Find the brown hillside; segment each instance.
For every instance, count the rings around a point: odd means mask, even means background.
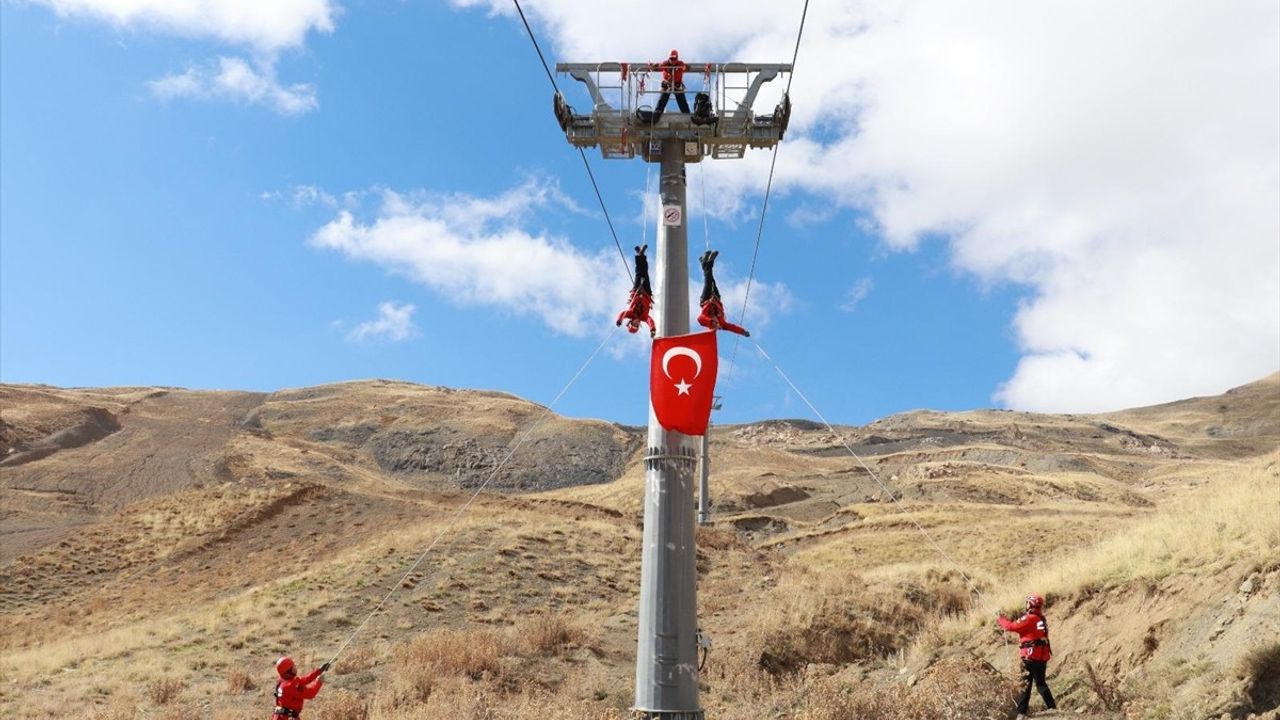
[[[366,381],[261,394],[145,388],[90,389],[0,385],[0,714],[6,717],[260,717],[269,706],[270,664],[283,651],[317,664],[334,652],[392,587],[398,590],[344,653],[309,717],[622,718],[630,701],[641,498],[640,431],[603,422],[546,417],[545,408],[502,393]],[[1276,717],[1280,708],[1280,374],[1218,396],[1101,415],[915,411],[835,432],[800,419],[716,427],[712,433],[714,525],[699,530],[700,616],[714,643],[703,678],[709,718],[1008,717],[1012,653],[989,619],[1032,589],[1047,594],[1056,655],[1049,676],[1063,708],[1079,717]],[[492,476],[492,482],[455,524],[458,509]],[[405,577],[415,558],[438,539],[422,566]],[[507,449],[541,420],[517,453]]]

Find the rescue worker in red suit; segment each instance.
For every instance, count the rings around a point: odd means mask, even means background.
[[[331,665],[327,662],[304,677],[298,677],[294,661],[289,656],[283,656],[276,663],[276,670],[280,677],[274,693],[276,707],[272,715],[273,720],[284,718],[299,718],[305,701],[315,698],[324,683],[321,677]]]
[[[744,328],[730,322],[726,317],[719,290],[714,277],[713,271],[714,261],[718,255],[718,251],[707,251],[699,259],[704,275],[704,285],[700,298],[701,312],[697,319],[700,324],[713,330],[722,329],[748,337],[750,333]]]
[[[1002,611],[998,615],[998,623],[1006,631],[1018,633],[1020,641],[1020,653],[1023,669],[1023,687],[1017,706],[1020,715],[1028,715],[1033,682],[1048,709],[1056,709],[1056,704],[1045,677],[1047,666],[1051,653],[1047,623],[1043,613],[1044,598],[1032,593],[1026,597],[1026,613],[1016,621],[1005,617]]]
[[[672,93],[674,91],[677,103],[681,111],[686,114],[690,113],[683,81],[684,74],[688,65],[679,59],[678,51],[673,48],[668,59],[661,63],[651,64],[649,69],[662,71],[661,94],[650,121],[656,123],[661,117]]]
[[[649,325],[651,337],[656,336],[656,327],[650,313],[653,301],[646,254],[647,246],[635,246],[635,272],[632,291],[629,296],[628,307],[619,314],[615,324],[619,326],[626,320],[628,331],[633,334],[637,332],[640,325],[643,321]]]

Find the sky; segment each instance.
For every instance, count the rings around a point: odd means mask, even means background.
[[[648,338],[613,331],[612,318],[626,303],[625,268],[577,153],[566,143],[551,111],[551,88],[512,5],[501,0],[379,2],[374,0],[0,0],[0,381],[72,386],[157,385],[263,391],[374,377],[507,392],[549,404],[599,345],[605,347],[555,407],[561,413],[642,425],[646,416]],[[1274,2],[849,1],[815,0],[809,8],[791,89],[795,112],[778,160],[745,317],[751,341],[721,337],[720,423],[813,416],[752,342],[756,341],[831,422],[860,423],[915,408],[1096,412],[1218,393],[1280,370],[1280,5]],[[551,63],[660,59],[673,47],[695,61],[789,62],[803,3],[708,0],[671,15],[598,0],[529,0],[523,5]],[[718,276],[733,318],[741,312],[771,153],[688,167],[690,249],[719,248]],[[607,160],[587,153],[624,248],[654,240],[653,171],[640,161]],[[588,106],[584,89],[559,77],[571,105]],[[770,109],[782,85],[775,83],[758,107]]]

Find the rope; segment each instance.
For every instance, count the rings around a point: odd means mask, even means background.
[[[606,207],[594,174],[588,161],[585,152],[582,148],[578,148],[582,161],[590,180],[621,259],[626,273],[629,280],[635,280],[632,276],[630,266]]]
[[[971,591],[984,603],[989,603],[986,597],[978,588],[959,562],[954,559],[912,515],[895,494],[853,449],[844,438],[832,425],[821,412],[795,384],[772,357],[761,347],[758,341],[751,339],[758,351],[774,368],[778,374],[820,420],[830,432],[838,438],[841,444],[896,506],[900,513],[907,518],[940,556],[955,567],[965,581]],[[1007,633],[1003,633],[1005,644],[1005,663],[1009,664],[1009,652],[1011,640]],[[971,606],[976,610],[976,605],[971,602]]]
[[[616,246],[629,280],[633,280],[630,267],[604,201],[598,184],[583,149],[578,148],[583,163]],[[538,42],[518,0],[513,1],[549,81],[557,95],[561,94],[548,64]]]
[[[705,163],[705,159],[699,162],[699,179],[701,187],[701,213],[703,217],[704,225],[704,240],[705,250],[709,252],[710,250],[708,213],[706,199]]]
[[[644,189],[642,195],[642,245],[646,245],[648,240],[647,235],[647,221],[649,209],[647,204],[650,192],[652,163],[645,162],[646,173]],[[655,245],[656,243],[656,225],[655,227]]]
[[[744,295],[743,305],[739,318],[739,324],[745,326],[745,316],[751,291],[760,248],[772,183],[776,167],[777,151],[777,143],[772,147],[772,153],[766,189],[763,199],[761,211],[748,279]],[[786,92],[788,96],[794,76],[794,72],[802,37],[809,4],[809,0],[805,0],[793,52],[792,69],[788,77]],[[735,362],[741,338],[739,335],[735,340],[731,363]]]
[[[530,38],[549,80],[558,95],[559,90],[553,75],[536,39],[529,23],[518,0],[513,0],[515,6]]]
[[[545,409],[545,413],[524,432],[489,476],[471,495],[469,499],[457,509],[446,526],[438,533],[401,578],[392,587],[338,649],[328,662],[332,664],[360,633],[369,622],[418,567],[444,536],[449,533],[486,487],[491,483],[535,430],[552,414],[552,410],[610,341],[616,331],[616,326],[607,335]]]

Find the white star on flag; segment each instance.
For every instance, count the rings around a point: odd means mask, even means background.
[[[688,395],[691,384],[685,382],[683,378],[682,378],[681,382],[675,384],[679,395]]]

